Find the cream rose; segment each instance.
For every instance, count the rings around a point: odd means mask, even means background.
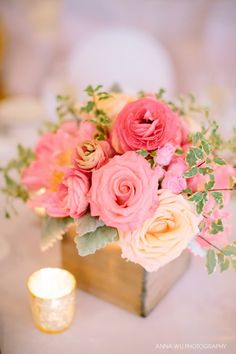
[[[199,230],[198,226],[200,222],[199,216],[194,212],[193,205],[189,202],[181,195],[174,194],[167,190],[159,190],[159,204],[154,215],[145,221],[140,229],[130,232],[123,232],[119,231],[119,241],[122,251],[122,257],[139,264],[144,267],[147,271],[153,271],[157,270],[162,266],[168,263],[179,256],[184,249],[186,249],[191,239],[198,234]]]

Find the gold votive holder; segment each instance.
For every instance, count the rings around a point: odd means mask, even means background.
[[[60,333],[67,329],[70,325],[73,319],[75,310],[75,293],[76,281],[73,275],[69,272],[63,269],[57,268],[42,268],[32,274],[29,278],[27,283],[30,296],[31,309],[35,326],[40,330],[47,333]]]

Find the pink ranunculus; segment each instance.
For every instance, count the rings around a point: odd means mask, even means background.
[[[147,217],[151,216],[157,206],[158,202],[157,192],[158,188],[158,178],[160,174],[158,170],[152,170],[148,162],[140,155],[135,152],[130,151],[120,156],[115,156],[106,164],[92,173],[92,184],[90,192],[90,204],[92,216],[98,216],[106,225],[117,228],[123,231],[128,231],[133,230],[139,227]]]
[[[84,142],[83,144],[77,146],[74,153],[73,160],[75,168],[85,173],[90,173],[94,170],[99,168],[108,161],[108,160],[112,155],[112,150],[109,143],[106,141],[89,140]]]
[[[171,110],[166,104],[151,97],[146,97],[127,104],[118,115],[115,122],[112,132],[112,144],[115,150],[119,153],[123,153],[127,151],[134,150],[145,149],[149,151],[157,149],[164,146],[166,143],[170,142],[176,145],[181,144],[181,127],[180,120],[176,113]]]
[[[157,164],[165,166],[169,165],[173,156],[175,151],[175,146],[174,148],[173,144],[168,143],[163,146],[163,147],[158,149],[157,151],[157,155],[155,161]]]
[[[167,171],[162,182],[162,188],[170,190],[171,192],[179,194],[180,193],[187,187],[187,183],[185,178],[181,175],[172,171]]]

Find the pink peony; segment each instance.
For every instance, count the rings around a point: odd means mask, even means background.
[[[168,143],[163,146],[163,147],[158,149],[157,151],[157,155],[155,161],[157,164],[165,166],[169,165],[173,156],[175,151],[175,146],[174,148],[173,144]]]
[[[82,171],[86,173],[90,173],[94,170],[100,168],[103,164],[107,162],[112,155],[112,150],[109,143],[106,141],[89,140],[91,141],[86,141],[81,145],[76,147],[73,159],[75,168]]]
[[[158,204],[157,192],[158,188],[158,184],[159,170],[152,170],[148,162],[140,155],[135,152],[127,152],[123,155],[114,157],[105,165],[92,173],[92,186],[90,192],[90,204],[92,216],[99,216],[104,223],[109,226],[116,227],[123,231],[129,231],[138,228],[144,221],[147,217],[151,216]]]
[[[58,184],[61,182],[67,168],[71,166],[72,153],[77,144],[81,143],[85,140],[92,138],[95,132],[95,128],[94,125],[86,122],[82,122],[78,125],[75,121],[70,121],[63,123],[56,133],[47,133],[42,136],[37,144],[35,152],[36,158],[29,167],[24,170],[22,174],[22,183],[31,191],[36,191],[42,188],[48,189],[52,191],[56,190]]]
[[[175,144],[181,144],[181,126],[179,117],[164,103],[155,99],[150,97],[146,97],[127,104],[118,115],[116,119],[112,133],[112,144],[115,150],[119,153],[123,153],[130,150],[134,150],[145,149],[149,151],[157,149],[164,146],[166,143],[171,142]]]
[[[49,210],[49,205],[57,205],[57,196],[54,195],[65,174],[70,167],[72,167],[72,155],[74,148],[85,140],[93,138],[95,131],[95,127],[92,123],[84,122],[79,123],[72,121],[64,122],[56,133],[45,133],[40,139],[36,147],[35,153],[36,157],[32,164],[22,172],[22,182],[32,194],[29,204],[32,207],[44,207]],[[62,209],[61,214],[65,213]],[[42,193],[37,193],[38,191],[42,191]]]

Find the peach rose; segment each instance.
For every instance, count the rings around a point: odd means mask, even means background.
[[[151,97],[146,97],[127,104],[118,115],[115,122],[112,132],[112,144],[115,150],[119,153],[123,153],[130,150],[134,150],[145,149],[149,151],[158,149],[166,144],[166,143],[171,142],[175,144],[180,144],[182,139],[181,130],[181,125],[180,120],[176,113],[171,110],[166,104]]]
[[[158,203],[157,193],[158,187],[158,179],[161,172],[157,169],[152,169],[147,161],[140,155],[135,152],[130,151],[120,156],[115,156],[106,164],[97,170],[93,171],[92,176],[92,184],[90,192],[90,207],[92,216],[98,216],[107,226],[116,227],[124,231],[131,231],[141,226],[144,220],[152,215],[156,208]]]
[[[140,229],[128,233],[119,231],[119,241],[122,251],[122,257],[139,264],[144,267],[147,271],[153,271],[157,270],[162,266],[170,262],[179,256],[183,250],[187,248],[191,239],[198,234],[199,230],[198,226],[200,222],[200,218],[195,214],[193,205],[186,200],[182,195],[177,195],[165,190],[159,190],[159,204],[153,216],[146,220]]]
[[[112,154],[112,150],[109,143],[106,141],[89,140],[91,141],[86,141],[81,145],[77,146],[73,157],[73,161],[75,168],[82,171],[86,173],[90,173],[94,170],[100,168],[103,164],[107,162],[109,158]]]

